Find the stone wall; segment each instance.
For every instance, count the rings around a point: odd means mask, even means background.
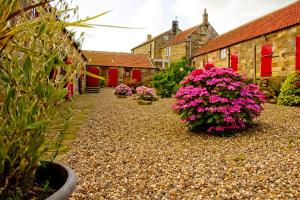
[[[217,50],[204,55],[198,56],[193,58],[193,62],[196,68],[203,68],[203,63],[208,61],[209,59],[213,61],[215,65],[220,66],[230,66],[230,53],[238,53],[238,72],[244,75],[248,78],[252,79],[256,78],[260,78],[261,70],[261,49],[262,45],[269,44],[273,44],[272,65],[272,76],[286,76],[290,73],[295,72],[295,63],[296,59],[295,55],[296,47],[296,36],[300,34],[300,25],[298,25],[279,31],[272,33],[250,40],[236,44],[226,48],[226,57],[223,59],[220,58],[220,50]]]
[[[151,59],[151,54],[150,56],[151,50],[151,46],[155,45],[154,44],[154,41],[149,41],[149,42],[145,44],[140,46],[133,49],[132,48],[132,53],[137,54],[144,54],[148,55]]]
[[[175,37],[176,36],[172,34],[172,30],[170,30],[154,38],[148,42],[140,46],[136,47],[132,49],[132,53],[137,54],[147,54],[152,59],[162,59],[162,47],[166,46],[169,41]]]
[[[153,75],[157,73],[158,69],[153,68],[147,69],[149,68],[131,68],[130,75],[130,77],[124,77],[125,73],[125,68],[123,67],[108,67],[110,68],[100,66],[100,71],[102,67],[103,68],[107,68],[106,74],[104,77],[106,80],[106,84],[108,84],[109,75],[108,74],[109,69],[118,69],[118,82],[119,84],[123,83],[127,84],[124,82],[130,82],[132,79],[132,74],[133,70],[137,70],[135,69],[141,70],[142,82],[147,82],[152,81],[152,79]]]
[[[217,32],[215,31],[211,25],[206,26],[202,25],[198,25],[200,26],[192,32],[188,38],[181,42],[170,46],[170,55],[168,56],[166,55],[167,49],[167,47],[163,48],[162,51],[162,58],[165,59],[169,59],[170,62],[174,62],[178,61],[182,58],[185,57],[190,58],[198,49],[200,47],[204,45],[210,40],[218,36]]]

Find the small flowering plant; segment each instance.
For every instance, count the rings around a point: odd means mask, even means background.
[[[230,68],[218,68],[210,64],[209,66],[205,66],[205,70],[197,69],[191,72],[181,83],[181,87],[177,92],[175,96],[177,100],[173,107],[173,108],[181,117],[182,121],[188,125],[193,130],[202,130],[217,133],[229,132],[244,128],[254,120],[259,115],[262,110],[262,104],[266,101],[264,95],[255,84],[246,84],[246,79],[235,72]]]
[[[136,94],[137,99],[149,101],[153,101],[157,99],[155,90],[153,88],[149,88],[144,86],[140,86],[136,88]]]
[[[118,85],[115,89],[115,90],[114,94],[117,95],[131,96],[132,92],[131,93],[131,88],[124,84],[122,84]]]

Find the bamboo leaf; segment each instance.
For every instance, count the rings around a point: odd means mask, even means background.
[[[26,128],[26,130],[30,130],[37,129],[47,124],[49,122],[46,120],[40,120],[42,121],[38,121],[28,125]]]
[[[23,65],[23,69],[22,69],[25,76],[28,82],[30,80],[32,68],[32,61],[28,55],[25,60]]]

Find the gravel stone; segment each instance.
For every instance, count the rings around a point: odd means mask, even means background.
[[[264,105],[264,111],[252,127],[233,136],[227,137],[212,136],[202,133],[191,133],[180,121],[179,117],[170,109],[175,99],[162,99],[155,101],[152,105],[142,106],[131,98],[121,99],[113,95],[113,89],[104,88],[99,94],[97,102],[86,122],[77,133],[77,137],[71,144],[71,151],[61,157],[61,161],[70,166],[75,172],[78,178],[78,184],[71,198],[73,200],[98,199],[300,199],[300,107],[286,107],[269,104]]]

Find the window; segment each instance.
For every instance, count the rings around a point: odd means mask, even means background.
[[[220,59],[225,59],[226,58],[227,50],[226,48],[222,49],[220,51]]]
[[[170,52],[171,48],[169,45],[166,49],[166,56],[170,56]]]
[[[130,77],[130,75],[131,69],[129,68],[124,68],[125,71],[124,76],[125,77]]]
[[[104,68],[100,68],[100,76],[102,77],[106,77],[107,72],[108,68],[106,67]]]
[[[170,38],[166,35],[163,37],[165,41],[168,41],[169,39]]]

